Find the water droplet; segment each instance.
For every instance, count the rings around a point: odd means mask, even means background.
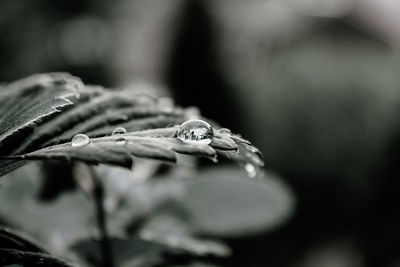
[[[254,167],[255,166],[249,163],[248,163],[244,165],[244,167],[248,175],[248,176],[252,178],[256,176],[257,172],[257,169]]]
[[[200,120],[196,119],[192,119],[182,123],[178,129],[177,134],[177,138],[182,141],[186,143],[199,144],[209,144],[212,142],[214,134],[213,129],[207,122]]]
[[[220,133],[228,134],[232,134],[231,130],[227,128],[222,128],[218,131],[220,131]]]
[[[89,137],[87,135],[83,134],[78,134],[73,137],[71,142],[71,146],[76,147],[87,145],[90,141]]]
[[[200,116],[200,112],[199,108],[192,106],[193,107],[188,107],[186,110],[186,117],[189,119],[198,119]]]
[[[113,136],[116,135],[126,134],[127,130],[125,128],[121,127],[118,127],[114,129],[112,133]]]
[[[115,142],[117,145],[125,145],[127,143],[127,139],[124,137],[123,137],[116,139]]]
[[[174,110],[174,100],[172,98],[168,97],[162,97],[158,99],[158,106],[162,112],[170,113],[171,112]]]

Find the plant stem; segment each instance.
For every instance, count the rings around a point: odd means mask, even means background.
[[[101,182],[98,178],[93,168],[89,166],[91,173],[93,179],[94,191],[93,191],[95,203],[96,217],[98,227],[100,234],[100,244],[101,248],[102,262],[104,267],[113,267],[114,265],[112,252],[112,248],[110,240],[107,229],[106,220],[106,214],[104,208],[104,188]]]

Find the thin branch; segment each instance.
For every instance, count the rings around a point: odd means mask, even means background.
[[[100,243],[102,259],[102,263],[104,267],[113,267],[114,265],[111,242],[108,234],[106,220],[106,215],[104,207],[104,190],[103,185],[100,180],[97,176],[93,168],[94,167],[89,167],[93,181],[94,189],[93,193],[95,202],[96,218],[100,234]]]

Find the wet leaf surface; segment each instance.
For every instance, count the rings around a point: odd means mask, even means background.
[[[240,137],[214,129],[215,136],[211,144],[189,144],[176,139],[177,128],[172,126],[178,125],[187,120],[191,112],[191,108],[185,109],[178,107],[162,98],[158,99],[144,95],[137,95],[128,90],[109,90],[101,87],[89,86],[84,86],[79,79],[66,74],[43,74],[29,77],[6,86],[0,96],[0,103],[6,104],[0,108],[4,117],[0,143],[2,157],[0,161],[0,175],[22,166],[29,160],[43,160],[54,159],[68,161],[73,161],[77,160],[93,164],[103,163],[131,168],[135,159],[140,158],[152,159],[173,163],[177,162],[177,153],[209,158],[215,161],[217,156],[231,159],[240,163],[249,161],[261,167],[263,163],[257,149]],[[77,134],[85,134],[90,138],[90,142],[83,146],[71,146],[71,140]],[[116,127],[124,127],[129,133],[116,136],[110,135]],[[68,98],[74,98],[73,102]],[[162,106],[168,104],[168,108]],[[19,131],[25,128],[29,130]]]

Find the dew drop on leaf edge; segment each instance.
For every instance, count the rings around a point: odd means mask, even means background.
[[[114,129],[112,133],[112,136],[117,135],[126,134],[127,130],[124,128],[122,127],[118,127]]]
[[[83,134],[78,134],[74,136],[71,141],[71,146],[76,147],[87,145],[90,141],[89,137],[87,135]]]
[[[179,126],[177,132],[177,138],[185,143],[196,144],[209,144],[212,142],[214,135],[213,129],[210,124],[202,120],[195,119],[191,119],[186,121]]]
[[[249,177],[253,178],[254,177],[257,175],[257,170],[255,166],[249,163],[246,163],[244,166],[245,169]]]

